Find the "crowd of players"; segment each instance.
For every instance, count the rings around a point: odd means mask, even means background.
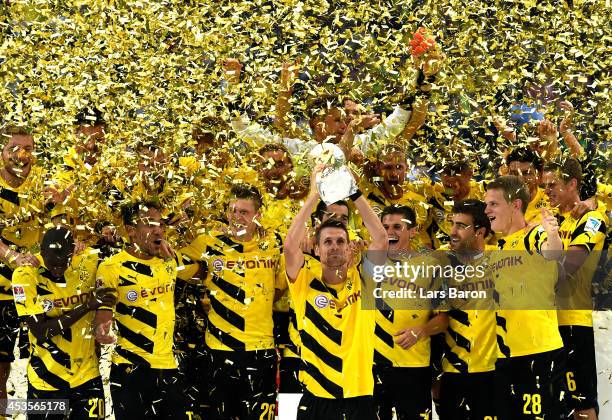
[[[168,152],[154,143],[138,142],[131,151],[136,157],[134,168],[114,168],[100,157],[105,146],[105,124],[98,111],[78,116],[75,131],[79,138],[61,166],[46,172],[35,162],[36,140],[24,127],[6,127],[2,130],[0,281],[0,399],[7,399],[6,384],[17,340],[22,357],[28,357],[28,399],[69,399],[69,418],[104,418],[107,413],[99,366],[100,348],[112,344],[110,395],[115,418],[274,419],[278,392],[303,392],[298,419],[392,419],[429,419],[434,400],[440,419],[597,419],[598,403],[590,287],[606,242],[611,187],[601,184],[585,197],[580,186],[587,182],[578,159],[582,150],[564,119],[561,130],[569,151],[559,150],[555,125],[545,120],[535,126],[541,141],[522,146],[512,129],[497,121],[501,135],[515,141],[506,153],[497,178],[477,182],[469,162],[456,157],[441,164],[440,181],[412,172],[407,155],[412,137],[423,124],[436,65],[420,64],[418,84],[383,121],[348,99],[338,104],[327,97],[310,120],[311,140],[287,121],[291,92],[291,66],[284,66],[273,132],[243,116],[226,123],[211,119],[209,130],[194,129],[195,149]],[[398,309],[381,304],[369,309],[362,305],[374,266],[394,261],[420,261],[435,249],[455,264],[497,266],[486,287],[499,307],[484,299],[480,308],[459,300],[439,309],[426,298],[418,308]],[[358,192],[331,205],[321,202],[315,179],[319,167],[306,179],[296,179],[295,156],[324,141],[338,144],[357,171]],[[510,310],[499,301],[522,287],[542,296],[554,295],[560,286],[581,301],[574,310],[536,309]],[[520,251],[535,258],[524,264],[504,263],[502,251]],[[226,62],[229,84],[239,77],[241,63]],[[229,131],[242,142],[239,147],[215,131]],[[432,290],[432,278],[423,278],[415,287]],[[557,271],[569,279],[559,284]],[[100,205],[92,210],[91,197]]]

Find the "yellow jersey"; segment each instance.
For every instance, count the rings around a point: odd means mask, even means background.
[[[549,261],[539,254],[547,236],[540,225],[533,227],[526,227],[499,240],[498,249],[489,254],[488,265],[495,287],[498,352],[500,358],[530,355],[560,349],[563,344],[558,328],[557,314],[554,302],[556,298],[555,291],[558,273],[556,261]]]
[[[146,366],[157,369],[173,369],[177,367],[173,351],[173,343],[175,319],[174,294],[175,282],[179,270],[184,268],[180,263],[180,256],[175,259],[165,260],[155,257],[147,260],[136,258],[124,250],[103,261],[98,268],[97,279],[105,287],[117,288],[118,299],[113,313],[119,335],[112,359],[113,364],[127,363]]]
[[[201,261],[206,264],[207,272],[205,283],[211,303],[205,339],[208,347],[215,350],[249,351],[274,348],[273,325],[272,310],[276,289],[282,290],[286,289],[285,279],[280,270],[280,239],[271,233],[261,238],[257,235],[248,242],[236,242],[228,235],[220,233],[211,233],[198,236],[194,242],[181,251],[194,261]]]
[[[303,201],[295,200],[289,198],[277,199],[271,196],[263,190],[261,191],[264,195],[264,205],[261,211],[262,215],[261,220],[261,224],[264,228],[275,232],[281,235],[283,239],[286,235],[287,231],[293,220],[303,205]]]
[[[460,280],[453,278],[449,278],[449,287],[457,288],[468,291],[486,291],[487,298],[458,298],[448,299],[450,308],[446,313],[449,318],[449,324],[445,334],[444,349],[444,357],[442,361],[443,372],[452,373],[468,373],[489,372],[494,370],[497,356],[496,321],[493,297],[494,285],[491,279],[486,274],[483,278],[474,276]],[[481,265],[487,260],[484,252],[480,257],[476,257],[469,265],[475,266]],[[492,250],[495,247],[486,246],[485,252]]]
[[[300,371],[300,380],[308,391],[317,397],[338,399],[372,395],[374,386],[372,369],[373,365],[375,319],[375,311],[362,309],[362,294],[372,292],[363,289],[362,279],[357,269],[351,268],[344,283],[337,285],[327,285],[307,267],[302,267],[295,281],[289,284],[290,293],[295,310],[297,326],[301,340],[301,356],[304,369]]]
[[[377,366],[390,367],[426,367],[430,365],[431,347],[431,341],[429,337],[418,341],[408,349],[404,349],[395,343],[395,335],[405,328],[414,327],[423,327],[433,315],[431,300],[424,297],[429,290],[437,290],[431,276],[419,276],[412,279],[401,277],[386,278],[377,286],[381,291],[397,291],[404,289],[413,290],[415,293],[414,297],[399,301],[388,302],[384,297],[377,299],[376,306],[375,347],[374,362]],[[389,264],[402,263],[415,265],[424,264],[437,264],[431,258],[416,255],[408,261],[389,261]]]
[[[578,270],[561,284],[558,295],[560,300],[559,305],[558,317],[559,325],[565,326],[573,325],[593,327],[592,316],[592,280],[599,263],[606,236],[606,216],[597,211],[590,211],[578,219],[574,219],[570,212],[564,213],[559,216],[560,221],[559,234],[563,242],[566,252],[570,247],[579,247],[584,249],[590,254]]]
[[[432,243],[428,235],[427,230],[431,222],[429,211],[430,206],[424,196],[414,191],[410,188],[410,184],[406,183],[402,186],[404,193],[399,199],[394,200],[388,199],[378,187],[371,183],[366,183],[362,188],[364,196],[377,214],[380,215],[385,207],[396,204],[399,205],[405,205],[415,210],[417,227],[418,232],[412,242],[413,249],[432,248]]]
[[[29,332],[31,352],[27,370],[28,381],[35,389],[47,391],[64,390],[77,387],[90,380],[100,376],[95,339],[92,329],[92,322],[96,311],[90,311],[61,333],[40,342]],[[69,267],[62,278],[56,278],[46,269],[40,255],[41,266],[37,268],[26,266],[16,268],[13,277],[13,294],[18,316],[58,318],[66,312],[74,310],[77,306],[86,304],[91,297],[96,285],[96,270],[99,262],[96,250],[89,248],[82,253],[74,257]]]
[[[44,224],[43,218],[44,212],[42,193],[44,186],[44,171],[37,166],[33,166],[28,176],[20,186],[16,188],[12,187],[0,176],[0,223],[1,227],[0,240],[11,247],[19,251],[31,251],[37,247],[41,238],[41,228]],[[0,262],[0,300],[13,300],[11,288],[12,267]]]
[[[541,209],[550,207],[549,199],[542,188],[538,187],[535,197],[530,201],[526,210],[525,215],[525,219],[528,225],[532,225],[541,223]]]

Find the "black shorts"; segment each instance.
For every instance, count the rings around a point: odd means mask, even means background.
[[[432,405],[431,392],[431,367],[412,368],[374,366],[374,401],[378,419],[383,420],[392,420],[393,416],[392,410],[394,407],[397,420],[406,420],[430,418]]]
[[[299,379],[299,375],[301,359],[297,357],[284,357],[281,358],[279,367],[280,373],[280,382],[279,393],[303,393],[303,386]]]
[[[599,413],[597,386],[597,374],[595,354],[594,332],[592,327],[578,326],[560,326],[559,329],[565,346],[567,357],[567,363],[565,377],[569,397],[567,401],[570,408],[577,410],[584,410],[593,408]]]
[[[206,397],[207,393],[206,387],[208,382],[208,376],[210,371],[208,349],[202,346],[196,346],[195,348],[187,350],[180,354],[179,361],[179,374],[182,391],[186,405],[186,410],[194,414],[194,419],[203,417],[203,410],[207,409],[210,405]]]
[[[66,418],[71,420],[102,419],[106,418],[106,411],[104,394],[102,381],[99,376],[77,387],[65,390],[51,391],[45,391],[36,389],[28,383],[28,389],[27,396],[28,400],[39,399],[68,400],[69,412],[68,418],[61,414],[56,415],[44,414],[28,414],[28,420],[62,420]]]
[[[531,355],[501,359],[496,361],[495,384],[495,396],[497,415],[497,420],[511,420],[528,419],[533,420],[538,418],[553,419],[562,419],[567,418],[569,411],[566,406],[563,396],[566,392],[564,377],[566,356],[563,348],[552,351]]]
[[[117,365],[112,364],[110,374],[110,388],[114,412],[116,420],[149,419],[169,419],[176,420],[191,419],[193,415],[186,410],[185,398],[177,369],[155,369],[142,365],[121,364]]]
[[[210,350],[210,364],[211,368],[208,379],[208,399],[211,404],[209,412],[205,412],[203,418],[210,420],[216,419],[221,420],[236,418],[243,420],[254,419],[271,420],[275,419],[277,394],[276,386],[277,354],[275,349],[254,351],[228,351]]]
[[[375,412],[373,396],[368,396],[338,399],[330,399],[317,397],[306,391],[300,401],[298,409],[297,420],[374,420],[377,418]]]
[[[0,300],[0,362],[9,363],[14,362],[14,349],[19,333],[19,320],[15,306],[14,300]]]
[[[456,419],[469,420],[492,420],[496,417],[495,402],[495,394],[494,390],[495,372],[470,373],[443,373],[441,378],[440,399],[440,408],[439,415],[441,420],[452,420]]]

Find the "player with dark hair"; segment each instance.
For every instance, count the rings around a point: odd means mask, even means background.
[[[528,206],[525,212],[525,219],[528,224],[536,223],[540,223],[540,209],[549,207],[548,197],[540,186],[544,161],[536,152],[531,149],[526,147],[513,149],[506,158],[505,162],[508,168],[508,174],[513,175],[518,177],[527,185],[529,194],[529,201]]]
[[[261,222],[264,227],[284,235],[293,217],[299,209],[300,205],[299,200],[303,198],[306,192],[307,183],[302,182],[307,180],[295,180],[294,165],[290,153],[284,145],[276,143],[269,143],[260,148],[257,155],[257,173],[259,180],[263,185],[263,207],[261,213]],[[253,179],[246,182],[253,182]]]
[[[458,418],[470,420],[494,419],[496,414],[494,389],[492,385],[495,381],[495,364],[497,349],[495,329],[495,313],[493,305],[493,284],[486,276],[474,275],[465,278],[449,278],[449,286],[465,291],[487,291],[487,299],[480,298],[468,299],[459,298],[449,299],[449,310],[446,312],[449,318],[449,325],[444,339],[440,395],[440,418],[444,420]],[[487,238],[491,232],[490,220],[485,213],[486,204],[480,200],[469,199],[454,203],[451,216],[450,249],[455,262],[459,265],[485,268],[487,257],[485,251],[496,247],[486,245]]]
[[[303,207],[295,218],[288,232],[284,246],[284,254],[286,261],[286,274],[289,281],[290,295],[295,308],[297,324],[301,340],[301,355],[304,367],[300,374],[305,390],[298,409],[298,419],[332,419],[345,418],[370,420],[376,417],[372,398],[374,385],[372,370],[374,346],[375,311],[361,308],[361,297],[370,292],[365,280],[372,276],[373,264],[384,263],[388,246],[387,236],[379,219],[359,191],[351,197],[371,236],[368,254],[361,262],[363,277],[356,268],[350,268],[350,249],[347,229],[339,220],[330,219],[320,225],[315,236],[315,253],[320,259],[320,276],[309,268],[301,247],[308,219],[320,197],[314,179],[316,171],[311,176],[310,192]]]
[[[75,255],[75,242],[71,231],[64,227],[57,226],[47,231],[41,241],[40,267],[25,266],[17,268],[13,275],[13,295],[19,316],[24,317],[28,325],[32,352],[28,365],[28,399],[67,400],[66,417],[41,414],[27,414],[30,419],[57,418],[82,419],[93,418],[105,419],[105,402],[102,381],[99,370],[95,339],[89,332],[95,310],[102,306],[113,306],[116,300],[115,289],[109,288],[95,289],[98,254],[91,248],[85,249],[82,253]]]
[[[175,316],[174,291],[177,276],[187,279],[191,278],[193,271],[184,267],[180,255],[174,253],[164,238],[164,228],[160,210],[154,203],[137,202],[122,207],[122,217],[130,242],[125,249],[104,261],[98,269],[97,278],[104,286],[117,289],[117,305],[104,305],[98,309],[94,321],[96,341],[105,344],[117,343],[113,353],[110,377],[111,391],[115,416],[118,420],[140,418],[188,418],[192,415],[185,409],[173,348]],[[113,318],[117,326],[118,339],[111,334]]]
[[[10,370],[10,365],[14,358],[14,350],[18,335],[21,357],[27,357],[27,334],[20,327],[12,295],[11,280],[15,266],[31,264],[38,267],[39,260],[29,252],[40,242],[43,205],[42,200],[38,198],[44,187],[44,173],[40,167],[34,165],[35,144],[33,135],[25,127],[7,126],[0,129],[0,143],[2,147],[2,167],[0,171],[0,338],[0,400],[7,400],[6,385]]]
[[[427,197],[427,202],[430,206],[431,222],[427,231],[431,239],[434,248],[438,248],[449,241],[452,224],[450,218],[454,202],[470,199],[482,199],[484,196],[484,183],[473,179],[474,172],[471,164],[465,156],[456,155],[451,157],[446,157],[446,162],[443,166],[440,173],[441,182],[429,186],[425,185],[425,194]]]
[[[559,327],[568,358],[566,379],[569,395],[568,404],[574,410],[574,419],[596,420],[599,409],[597,394],[597,376],[592,311],[593,306],[592,291],[592,282],[605,243],[607,228],[605,209],[590,211],[578,218],[572,217],[572,210],[580,198],[580,187],[582,179],[582,171],[579,162],[573,158],[561,158],[545,165],[543,179],[544,187],[552,205],[558,208],[560,224],[559,233],[567,254],[564,261],[564,269],[569,277],[567,282],[562,283],[558,294],[560,301],[558,315]]]
[[[427,232],[431,220],[428,211],[428,206],[424,205],[426,200],[425,196],[416,191],[412,184],[406,181],[408,166],[406,154],[401,147],[394,145],[387,145],[379,151],[374,168],[374,172],[370,174],[369,178],[363,178],[361,184],[365,196],[376,212],[380,214],[384,207],[392,205],[406,205],[415,211],[417,218],[416,234],[412,240],[414,248],[431,248],[432,244]]]
[[[431,299],[421,298],[422,292],[436,289],[435,279],[425,274],[407,280],[407,277],[397,276],[381,283],[382,290],[392,289],[391,280],[398,284],[403,280],[409,283],[411,290],[417,291],[418,297],[401,303],[393,299],[388,302],[381,298],[377,303],[376,316],[374,370],[375,383],[374,396],[378,419],[392,419],[394,410],[397,419],[406,419],[429,418],[431,414],[431,336],[445,331],[448,324],[448,316],[443,313],[434,314]],[[389,259],[393,264],[416,265],[430,261],[426,255],[420,255],[412,248],[411,241],[417,230],[416,215],[413,209],[406,206],[388,206],[383,209],[380,219],[389,239]]]

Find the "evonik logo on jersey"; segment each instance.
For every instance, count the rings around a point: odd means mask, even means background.
[[[359,291],[350,295],[349,295],[347,299],[341,304],[332,299],[329,299],[326,295],[322,294],[316,295],[313,300],[315,306],[320,309],[324,309],[329,307],[331,309],[337,310],[337,312],[340,312],[347,307],[357,302],[361,297],[361,291]]]
[[[158,286],[151,288],[141,288],[140,292],[133,289],[129,289],[125,294],[126,299],[130,302],[135,302],[139,298],[146,298],[159,296],[174,291],[174,283],[166,283],[168,284]]]

